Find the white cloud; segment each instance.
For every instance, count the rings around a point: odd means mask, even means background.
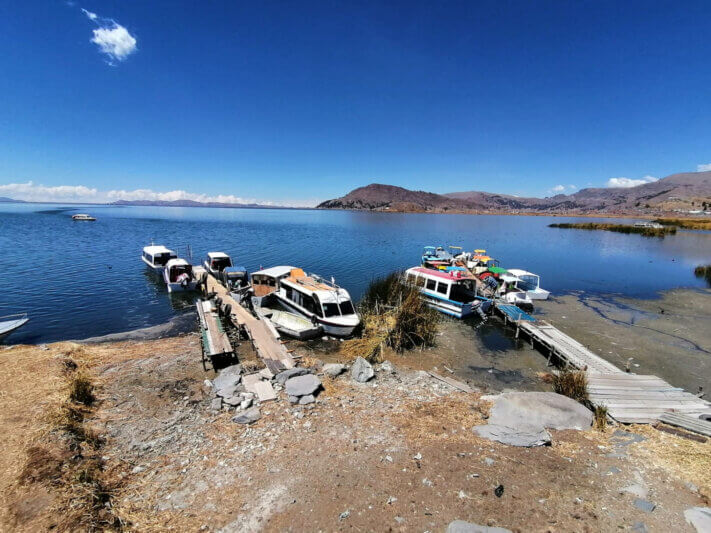
[[[711,163],[707,163],[709,164],[701,164],[697,165],[697,172],[700,172],[711,171]]]
[[[98,15],[83,8],[81,8],[81,11],[91,20],[96,20],[98,17]]]
[[[136,51],[137,39],[130,34],[126,28],[118,24],[114,23],[112,27],[102,27],[93,30],[94,36],[91,41],[99,46],[101,52],[109,56],[112,60],[124,61],[128,56]]]
[[[98,46],[101,53],[106,54],[109,58],[109,64],[114,65],[114,61],[124,61],[126,58],[137,50],[137,39],[124,27],[112,19],[107,19],[100,17],[95,13],[81,8],[86,17],[98,26],[93,32],[93,37],[90,41]]]
[[[606,186],[609,188],[629,188],[638,186],[653,182],[658,180],[658,178],[651,176],[647,175],[642,178],[638,179],[633,179],[625,177],[610,178],[607,182]]]
[[[560,184],[555,186],[548,190],[549,193],[561,194],[565,192],[566,191],[571,191],[571,192],[577,189],[578,187],[574,185],[560,185]]]
[[[111,190],[105,191],[80,185],[76,186],[63,185],[57,186],[46,186],[29,181],[25,183],[13,183],[0,185],[0,196],[5,196],[19,200],[39,202],[73,202],[108,203],[120,200],[172,201],[181,200],[190,200],[200,202],[216,202],[228,204],[236,204],[257,203],[261,205],[268,205],[290,207],[310,207],[317,204],[318,200],[311,200],[300,202],[285,202],[263,201],[252,198],[244,198],[233,195],[218,195],[214,196],[178,190],[159,192],[150,189],[122,190]]]

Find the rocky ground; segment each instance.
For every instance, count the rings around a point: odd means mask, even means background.
[[[518,531],[695,531],[684,519],[685,509],[708,506],[711,486],[711,446],[644,427],[550,431],[552,445],[529,448],[508,446],[479,437],[471,428],[486,424],[491,404],[480,392],[463,393],[419,370],[407,368],[405,356],[397,359],[393,371],[380,369],[368,383],[355,382],[348,372],[338,377],[319,376],[324,388],[314,403],[303,406],[290,404],[283,390],[277,400],[260,405],[261,419],[250,425],[235,424],[233,412],[210,410],[214,392],[204,381],[215,376],[201,370],[197,335],[186,335],[164,339],[88,345],[78,350],[66,343],[41,347],[12,347],[1,352],[0,384],[6,407],[0,415],[9,438],[1,460],[2,530],[32,531],[63,528],[62,501],[52,484],[20,480],[28,446],[47,430],[44,416],[60,398],[63,385],[60,362],[70,356],[84,360],[97,386],[97,404],[86,421],[104,440],[100,453],[104,475],[112,477],[112,493],[105,507],[128,530],[222,531],[387,530],[444,531],[454,519]],[[320,368],[312,353],[297,348],[304,364]]]

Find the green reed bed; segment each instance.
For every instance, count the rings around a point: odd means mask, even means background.
[[[555,228],[570,229],[595,230],[609,231],[630,234],[638,234],[649,237],[662,237],[675,234],[677,230],[676,226],[667,226],[660,228],[641,227],[632,225],[603,223],[594,223],[561,223],[549,224],[549,227]]]

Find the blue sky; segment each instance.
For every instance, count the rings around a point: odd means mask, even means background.
[[[12,0],[0,4],[0,195],[39,199],[142,197],[182,190],[169,197],[218,197],[305,205],[340,195],[373,181],[438,192],[477,190],[539,196],[591,186],[604,186],[612,179],[641,180],[705,168],[711,163],[711,31],[711,2],[560,1],[556,2],[209,2],[125,1],[27,2]]]

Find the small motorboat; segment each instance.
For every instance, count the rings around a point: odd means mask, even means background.
[[[265,297],[273,294],[282,306],[291,311],[322,327],[324,334],[341,337],[350,336],[361,321],[353,305],[347,290],[335,284],[335,280],[328,281],[314,274],[307,275],[302,269],[291,266],[278,266],[261,270],[252,274],[253,297],[252,301],[255,306],[266,306]]]
[[[81,213],[77,214],[75,214],[71,217],[73,221],[96,221],[96,218],[91,216],[92,215]]]
[[[285,311],[262,307],[259,310],[259,314],[269,319],[279,332],[294,338],[302,340],[310,339],[319,336],[323,330],[321,326],[306,318],[297,314]]]
[[[197,280],[192,266],[185,260],[181,258],[176,258],[168,261],[163,272],[163,276],[169,293],[175,292],[196,290]]]
[[[251,291],[251,286],[247,269],[241,266],[230,266],[225,268],[215,275],[219,282],[229,290],[234,299],[241,303],[247,297]]]
[[[452,269],[448,271],[435,270],[424,267],[414,267],[406,270],[406,282],[419,290],[421,299],[430,307],[440,312],[460,319],[465,318],[475,313],[484,318],[491,307],[493,301],[482,296],[479,291],[476,278],[466,270]]]
[[[519,269],[509,269],[508,272],[520,279],[516,284],[517,288],[525,291],[531,300],[545,300],[549,297],[550,292],[544,289],[540,288],[540,278],[538,275]]]
[[[163,271],[167,263],[172,259],[176,259],[178,254],[162,245],[151,245],[143,248],[142,257],[141,257],[144,263],[155,271]]]
[[[533,302],[526,291],[518,287],[518,283],[520,283],[521,279],[511,273],[511,271],[509,271],[500,275],[499,280],[501,284],[496,294],[502,299],[508,303],[520,306],[529,307],[533,306]]]
[[[209,273],[216,276],[226,268],[233,266],[230,256],[222,252],[209,252],[203,262],[206,269]]]
[[[8,315],[0,317],[0,342],[2,340],[13,332],[26,324],[29,320],[27,313],[20,313],[18,314]]]

